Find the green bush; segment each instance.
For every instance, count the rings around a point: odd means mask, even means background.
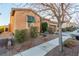
[[[66,28],[62,28],[62,31],[65,32],[67,31]]]
[[[42,29],[41,27],[41,30],[43,33],[47,31],[48,29],[48,23],[47,22],[43,22],[41,25]]]
[[[72,47],[76,45],[75,39],[74,41],[72,38],[70,38],[65,41],[64,42],[64,46],[67,47]]]
[[[76,30],[76,28],[71,26],[71,27],[62,28],[63,33],[64,32],[68,31],[71,32],[75,30]]]
[[[4,27],[0,27],[0,33],[4,32]]]
[[[69,27],[67,31],[71,31],[71,32],[75,30],[77,28],[73,27]]]
[[[29,39],[29,34],[28,30],[24,29],[25,30],[16,30],[15,33],[15,38],[18,43],[20,43],[24,42],[24,41]]]
[[[37,27],[31,27],[30,30],[30,34],[32,38],[36,38],[38,36],[38,32]]]

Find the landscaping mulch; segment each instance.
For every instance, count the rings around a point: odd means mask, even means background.
[[[76,41],[77,45],[75,47],[69,48],[67,47],[63,47],[63,52],[60,52],[60,46],[55,47],[55,48],[48,52],[45,56],[78,56],[79,54],[79,41]]]

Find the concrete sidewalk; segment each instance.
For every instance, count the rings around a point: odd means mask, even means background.
[[[45,55],[54,48],[59,45],[59,38],[55,38],[57,39],[54,39],[45,43],[39,45],[29,49],[19,53],[13,56],[44,56]],[[63,36],[62,39],[64,41],[69,38],[71,37],[69,36]]]

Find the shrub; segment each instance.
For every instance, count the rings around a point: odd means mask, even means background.
[[[62,28],[63,33],[64,32],[68,31],[72,32],[72,31],[76,30],[76,28],[71,26],[71,27]]]
[[[67,31],[66,28],[62,28],[62,32],[66,32]]]
[[[47,22],[43,22],[41,25],[42,29],[41,27],[41,30],[43,33],[48,30],[48,23]]]
[[[30,30],[30,34],[32,38],[36,38],[38,36],[38,32],[37,27],[31,27]]]
[[[74,40],[70,38],[65,41],[64,42],[64,46],[67,47],[71,47],[76,46],[76,44],[75,40]]]
[[[4,27],[0,27],[0,33],[4,32]]]
[[[24,41],[29,39],[29,34],[28,30],[24,29],[25,30],[16,30],[15,33],[15,38],[18,43],[20,43],[24,42]]]

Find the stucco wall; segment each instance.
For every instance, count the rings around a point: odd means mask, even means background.
[[[38,31],[40,32],[40,17],[31,11],[25,10],[27,11],[15,11],[14,17],[14,21],[12,20],[10,23],[12,24],[11,29],[14,28],[12,31],[18,29],[18,30],[25,29],[29,29],[27,19],[28,19],[27,16],[28,15],[35,17],[36,23],[35,21],[34,26],[38,27]],[[14,22],[14,24],[12,23]]]

